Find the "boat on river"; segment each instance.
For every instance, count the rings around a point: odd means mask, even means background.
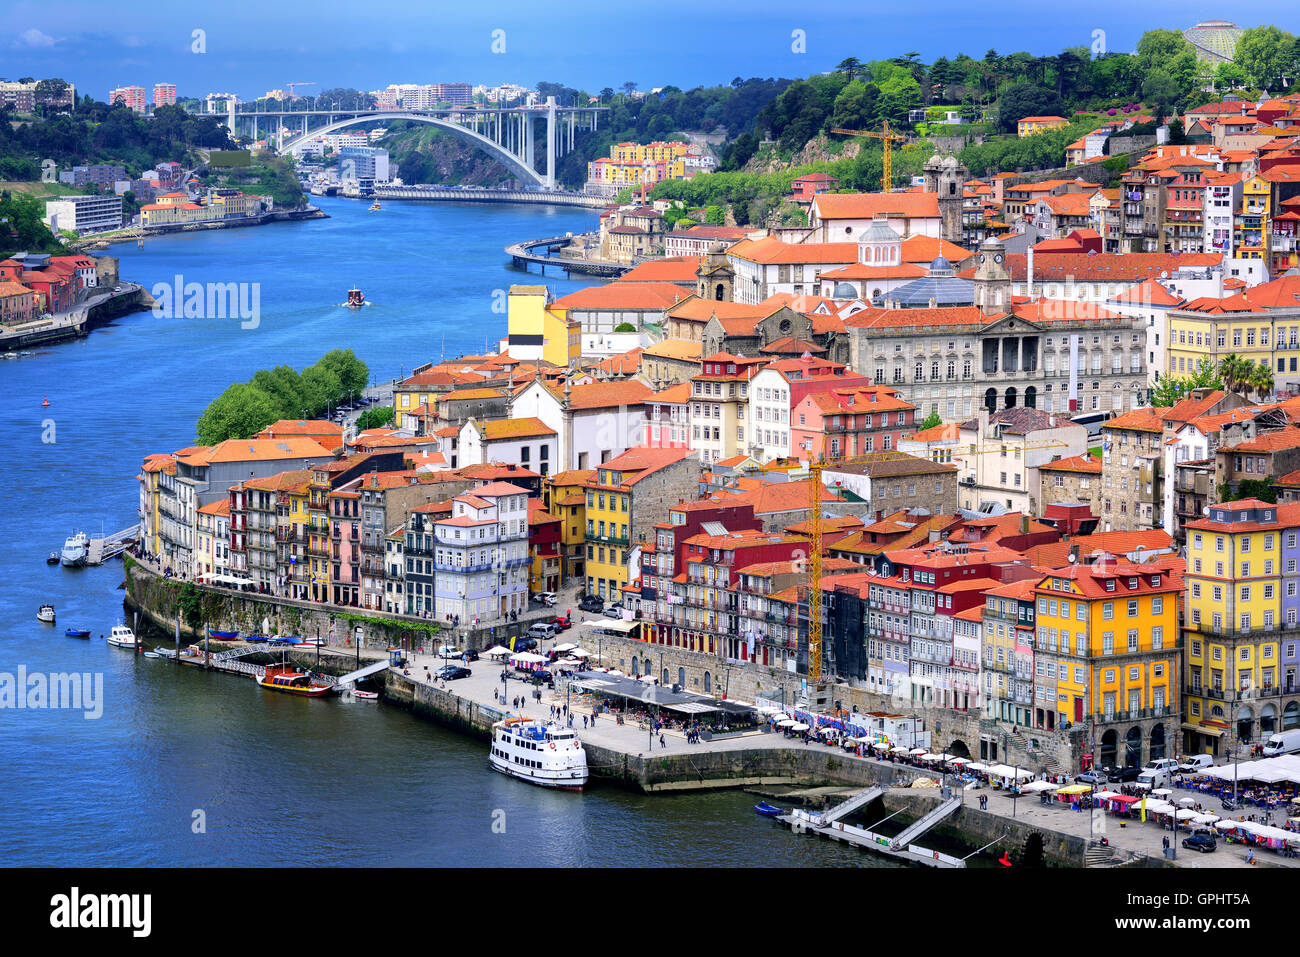
[[[36,617],[40,621],[47,623],[54,623],[56,619],[54,606],[47,604],[43,604],[39,609]]]
[[[382,207],[381,208],[380,202],[376,200],[369,208],[369,211],[380,211]]]
[[[324,697],[335,691],[335,687],[312,677],[310,673],[298,672],[292,664],[280,663],[267,666],[266,672],[256,680],[264,688],[305,697]]]
[[[89,639],[90,635],[90,630],[86,629],[65,629],[65,637],[84,639]]]
[[[364,307],[366,304],[364,293],[358,288],[353,288],[348,291],[346,306],[349,308],[358,309]]]
[[[490,765],[493,769],[540,786],[581,791],[589,779],[585,751],[576,733],[571,729],[548,725],[523,717],[513,717],[494,723],[492,730]]]
[[[66,540],[60,555],[60,561],[66,567],[83,567],[87,562],[89,550],[89,539],[86,533],[79,531]]]
[[[137,643],[137,639],[132,630],[124,624],[119,623],[113,627],[109,636],[105,639],[108,644],[118,647],[127,648],[134,650]]]
[[[754,811],[763,816],[772,817],[776,817],[784,813],[784,809],[770,804],[766,801],[762,801],[754,807]]]

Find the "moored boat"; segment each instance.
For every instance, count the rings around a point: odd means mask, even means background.
[[[54,606],[46,604],[39,607],[37,615],[37,619],[46,623],[54,623],[56,619]]]
[[[51,552],[46,561],[48,565],[58,565],[60,562],[60,556],[58,552]]]
[[[307,697],[323,697],[335,691],[333,686],[314,678],[308,673],[298,672],[293,666],[286,663],[268,665],[266,671],[257,681],[264,688]]]
[[[238,631],[220,631],[212,629],[209,629],[209,637],[219,639],[234,639],[238,637]]]
[[[86,629],[65,629],[65,636],[67,637],[83,639],[89,639],[90,635],[90,630]]]
[[[585,751],[576,733],[570,729],[544,725],[529,718],[515,717],[494,723],[489,764],[496,770],[540,786],[582,791],[589,778]]]
[[[89,549],[89,539],[86,533],[79,531],[66,540],[60,555],[60,561],[66,567],[80,567],[85,565],[88,557]]]
[[[369,211],[377,211],[381,210],[381,205],[376,199],[369,208]]]
[[[120,623],[112,628],[109,636],[105,639],[108,644],[118,647],[134,649],[137,643],[136,637],[132,629]]]
[[[770,804],[766,801],[762,801],[754,807],[754,811],[761,815],[771,817],[776,817],[784,813],[784,809]]]

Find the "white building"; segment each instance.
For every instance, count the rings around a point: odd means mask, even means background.
[[[449,615],[466,625],[499,619],[527,610],[529,561],[528,491],[508,483],[494,482],[453,498],[451,517],[434,522],[435,616],[443,620]]]
[[[558,432],[536,417],[520,417],[516,414],[509,418],[481,422],[471,417],[460,429],[458,446],[458,467],[494,463],[515,463],[544,476],[561,469],[554,467],[559,458]]]
[[[641,444],[646,429],[645,404],[654,391],[636,378],[572,386],[558,393],[537,379],[516,396],[511,407],[512,418],[534,416],[558,433],[559,464],[552,468],[553,472],[591,468]],[[469,464],[463,446],[462,435],[461,463]]]
[[[980,409],[975,419],[962,425],[953,461],[958,467],[959,507],[978,510],[983,502],[993,502],[1007,509],[1032,516],[1040,514],[1038,496],[1040,485],[1039,466],[1055,460],[1084,454],[1088,450],[1088,428],[1038,409],[1018,406],[1004,409],[990,416],[987,409]]]
[[[46,201],[46,211],[43,222],[56,234],[63,229],[82,234],[122,228],[123,202],[121,195],[76,195]]]

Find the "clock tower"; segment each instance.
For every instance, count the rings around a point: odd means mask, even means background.
[[[1005,261],[1006,256],[1004,244],[994,238],[988,238],[979,246],[974,283],[974,303],[987,317],[1009,314],[1011,307],[1011,277]]]

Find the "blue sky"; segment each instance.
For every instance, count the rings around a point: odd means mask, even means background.
[[[1226,17],[1245,27],[1270,22],[1300,32],[1300,11],[1295,4],[1184,0],[1094,0],[1086,5],[1064,5],[1059,14],[1043,0],[936,0],[914,4],[860,0],[790,2],[786,0],[697,0],[599,4],[581,0],[461,3],[382,0],[282,4],[276,1],[229,0],[216,6],[120,0],[112,5],[66,0],[15,0],[0,9],[0,77],[61,76],[102,100],[114,86],[173,81],[184,96],[229,90],[247,98],[294,81],[316,81],[305,93],[340,85],[374,90],[393,82],[535,83],[547,79],[593,90],[633,80],[642,88],[727,83],[735,76],[803,76],[827,70],[849,55],[869,60],[917,50],[926,61],[963,52],[980,58],[988,48],[1048,55],[1066,46],[1092,45],[1095,31],[1103,30],[1109,50],[1131,51],[1144,30],[1159,27],[1185,28],[1202,19]],[[207,52],[192,53],[195,31],[202,30]],[[504,53],[492,52],[494,31],[503,31]]]

